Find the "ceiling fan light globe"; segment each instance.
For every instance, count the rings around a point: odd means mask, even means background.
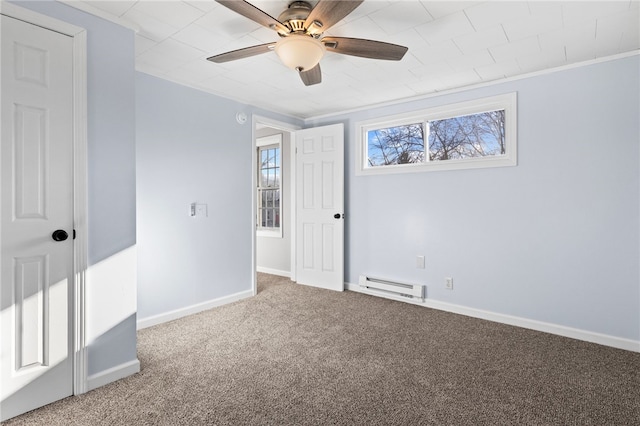
[[[306,71],[315,67],[320,61],[324,54],[325,49],[322,43],[316,39],[312,37],[304,35],[293,35],[280,39],[275,46],[275,51],[285,65],[292,69]]]

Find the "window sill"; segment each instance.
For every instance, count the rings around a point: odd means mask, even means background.
[[[256,236],[259,237],[280,238],[282,238],[282,233],[281,229],[274,230],[268,229],[258,229],[256,232]]]
[[[366,167],[356,171],[356,176],[379,175],[401,173],[421,172],[470,169],[516,166],[518,161],[512,156],[502,155],[504,156],[489,157],[457,160],[437,161],[422,163],[383,166],[377,167]]]

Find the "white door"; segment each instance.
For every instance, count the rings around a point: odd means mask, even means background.
[[[73,41],[70,37],[2,15],[1,27],[1,84],[0,219],[0,302],[1,306],[0,419],[6,419],[70,395],[73,391],[72,349],[73,217],[73,134],[72,79]]]
[[[296,151],[296,282],[303,284],[339,291],[344,290],[344,182],[344,162],[343,158],[344,144],[344,132],[342,124],[334,125],[295,131]]]

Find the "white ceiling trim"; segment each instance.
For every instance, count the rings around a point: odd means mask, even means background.
[[[534,77],[541,76],[572,69],[584,67],[600,63],[612,61],[634,56],[640,56],[640,50],[628,52],[590,60],[537,71],[493,81],[478,83],[458,88],[450,89],[433,93],[391,101],[366,106],[359,108],[355,108],[334,113],[326,114],[305,118],[303,120],[305,124],[309,124],[317,120],[322,120],[341,115],[401,104],[416,101],[433,98],[476,89],[493,86]]]

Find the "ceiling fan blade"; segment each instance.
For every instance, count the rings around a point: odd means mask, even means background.
[[[299,74],[303,82],[307,86],[314,85],[320,83],[322,80],[320,65],[318,64],[313,68],[307,71],[303,71],[299,72]]]
[[[327,50],[337,53],[374,59],[392,60],[396,61],[401,60],[408,50],[407,47],[389,43],[365,39],[340,37],[324,37],[321,41]]]
[[[269,15],[265,12],[246,1],[242,0],[216,0],[217,2],[235,12],[264,26],[274,30],[282,34],[287,34],[291,31],[284,25],[276,19]]]
[[[222,63],[253,56],[269,52],[273,50],[275,43],[265,43],[267,44],[258,45],[231,51],[212,56],[207,58],[207,60],[217,63]]]
[[[365,0],[320,0],[312,10],[305,21],[305,28],[310,29],[312,33],[316,32],[320,33],[325,31],[329,28],[334,25],[345,17],[360,5]],[[319,22],[322,26],[311,26],[315,21]],[[313,31],[314,27],[319,29],[317,31]]]

